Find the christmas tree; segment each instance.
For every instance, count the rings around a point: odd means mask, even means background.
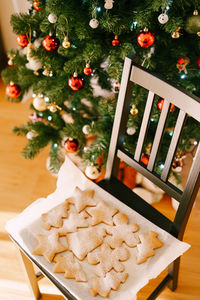
[[[22,126],[14,128],[14,132],[19,135],[25,135],[28,141],[23,153],[24,157],[32,159],[44,147],[50,143],[50,167],[55,170],[59,168],[63,160],[63,149],[68,152],[76,153],[85,161],[86,173],[93,179],[98,177],[100,170],[106,161],[116,103],[119,91],[124,59],[128,55],[132,55],[134,60],[140,65],[159,74],[164,78],[200,97],[199,75],[200,71],[200,17],[197,12],[200,7],[199,0],[194,1],[184,0],[180,1],[166,0],[120,0],[116,1],[110,0],[30,0],[30,10],[26,13],[15,14],[11,16],[11,24],[17,36],[18,51],[10,50],[8,54],[8,67],[2,73],[8,99],[12,101],[21,101],[28,90],[33,89],[33,100],[31,106],[31,113],[26,124]],[[147,92],[136,85],[134,88],[124,147],[134,154],[135,143],[144,110]],[[189,118],[190,131],[187,130],[187,123],[181,138],[180,145],[174,163],[174,171],[182,166],[182,158],[185,152],[193,146],[200,137],[200,131],[194,120]],[[145,146],[142,161],[146,165],[151,145],[151,140],[158,122],[164,99],[157,98],[152,114],[152,120]],[[162,167],[167,147],[170,141],[178,112],[176,108],[171,107],[170,117],[167,125],[164,141],[156,167],[158,171]],[[89,138],[93,142],[88,146]],[[93,175],[94,167],[96,171]]]

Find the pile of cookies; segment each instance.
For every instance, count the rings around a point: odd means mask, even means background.
[[[129,259],[131,248],[136,247],[137,251],[136,258],[137,265],[143,263],[151,256],[155,255],[154,249],[162,247],[163,243],[157,238],[158,234],[152,231],[144,234],[139,234],[139,226],[136,224],[129,224],[128,217],[117,209],[109,205],[102,200],[97,200],[94,196],[94,190],[86,190],[82,191],[77,186],[73,195],[62,203],[42,215],[41,218],[43,230],[42,233],[37,235],[38,244],[31,254],[44,256],[49,263],[54,263],[53,272],[58,273],[64,273],[65,278],[74,279],[79,282],[87,282],[88,280],[82,261],[86,260],[89,265],[94,265],[94,273],[89,280],[90,291],[93,296],[99,295],[103,297],[109,297],[111,289],[118,290],[121,283],[125,282],[128,276],[125,269],[123,262]],[[60,240],[64,238],[65,244]]]

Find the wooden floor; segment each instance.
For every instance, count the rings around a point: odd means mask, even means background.
[[[15,136],[12,132],[12,126],[22,124],[27,120],[30,113],[29,108],[30,103],[18,104],[8,102],[4,97],[4,86],[0,80],[0,130],[1,134],[0,151],[0,245],[0,300],[26,300],[33,299],[29,291],[20,261],[19,262],[18,252],[15,246],[10,240],[4,228],[7,221],[15,216],[33,201],[40,197],[44,197],[55,190],[56,184],[56,178],[52,176],[46,168],[46,159],[48,155],[48,149],[44,150],[33,160],[25,160],[20,153],[26,142],[26,138]],[[200,299],[200,221],[200,197],[199,195],[194,208],[183,240],[192,245],[191,249],[182,256],[181,263],[179,285],[176,292],[171,292],[167,287],[157,299],[164,300],[170,299],[177,300],[195,300]],[[44,278],[40,285],[43,293],[42,300],[59,300],[64,298],[56,295],[52,296],[48,295],[52,293],[57,294],[56,289]],[[168,215],[173,216],[174,211],[171,205],[171,199],[166,197],[156,205]],[[144,300],[147,294],[154,286],[156,279],[141,291],[138,296],[138,300]]]

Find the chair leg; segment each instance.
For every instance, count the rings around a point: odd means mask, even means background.
[[[29,259],[19,248],[19,251],[22,263],[24,267],[25,271],[28,281],[30,290],[35,300],[39,300],[41,296],[39,289],[39,288],[36,275],[34,270],[32,262]]]
[[[168,283],[168,287],[173,291],[175,291],[177,287],[178,283],[179,268],[180,264],[180,257],[178,257],[174,262],[169,265],[168,270],[169,274],[172,276],[172,280]]]

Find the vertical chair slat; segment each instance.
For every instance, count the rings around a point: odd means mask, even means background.
[[[163,134],[164,134],[165,126],[167,119],[169,111],[170,103],[166,100],[165,100],[163,105],[157,128],[154,139],[148,164],[147,169],[152,172],[155,164],[158,153],[162,138]]]
[[[174,222],[175,226],[179,230],[179,234],[178,238],[181,239],[183,235],[190,213],[200,185],[200,141],[199,143],[196,152],[187,180],[182,196]]]
[[[154,93],[150,91],[149,91],[147,100],[141,126],[139,135],[135,152],[134,159],[139,162],[145,139],[148,130],[149,122],[150,124],[151,112],[153,107]]]
[[[181,134],[183,128],[185,123],[186,117],[186,113],[181,110],[180,110],[174,131],[169,148],[165,162],[163,172],[162,170],[161,178],[164,182],[165,181],[168,179],[169,173],[171,169],[171,165],[173,161],[174,156],[176,151]]]
[[[115,158],[116,150],[117,147],[121,141],[121,138],[125,132],[126,124],[129,112],[130,103],[131,99],[133,86],[133,82],[130,81],[130,74],[132,67],[132,61],[131,59],[126,57],[125,60],[122,76],[122,80],[118,99],[115,115],[116,116],[114,121],[113,126],[110,145],[109,147],[108,156],[106,167],[106,170],[105,179],[109,179],[112,173],[113,169],[113,163]]]

